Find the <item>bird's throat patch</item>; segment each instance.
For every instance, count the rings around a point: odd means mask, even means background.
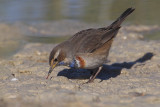
[[[84,59],[79,56],[76,56],[76,58],[79,62],[80,66],[80,68],[84,68],[85,67],[85,63]]]

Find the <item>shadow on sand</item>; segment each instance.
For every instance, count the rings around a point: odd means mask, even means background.
[[[151,59],[154,55],[153,53],[149,52],[147,53],[143,56],[140,58],[136,60],[131,62],[115,63],[111,65],[103,65],[103,68],[99,74],[96,78],[98,78],[102,80],[107,80],[107,79],[116,77],[121,74],[121,71],[123,68],[130,69],[137,63],[144,63],[146,61]],[[68,78],[69,79],[87,79],[89,78],[91,74],[90,75],[90,71],[83,69],[63,69],[65,70],[61,71],[56,75],[59,76],[64,76]]]

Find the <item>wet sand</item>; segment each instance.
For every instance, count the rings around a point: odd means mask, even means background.
[[[103,68],[101,72],[98,76],[93,83],[87,84],[81,84],[87,81],[90,75],[90,72],[86,70],[76,70],[63,66],[55,68],[51,75],[53,77],[49,80],[45,80],[49,68],[48,61],[49,54],[52,49],[56,44],[31,43],[27,43],[18,51],[12,56],[6,59],[0,59],[0,107],[20,107],[18,106],[28,107],[32,105],[34,107],[44,106],[51,107],[55,106],[70,107],[95,107],[99,106],[122,107],[133,107],[137,106],[144,107],[152,107],[150,106],[159,107],[160,105],[160,42],[151,40],[143,40],[143,36],[142,32],[150,32],[156,29],[160,28],[156,26],[147,27],[149,26],[124,26],[120,31],[115,39],[110,52],[108,59],[108,63],[104,64]],[[18,35],[23,36],[25,32],[21,32],[19,26],[23,25],[15,25],[8,30],[9,34],[5,33],[0,29],[0,33],[6,35]],[[70,30],[67,35],[74,34],[74,30]],[[89,26],[88,26],[76,28],[76,31]],[[11,32],[13,27],[18,29],[17,31]],[[53,33],[46,30],[49,35]],[[40,28],[36,31],[39,32]]]

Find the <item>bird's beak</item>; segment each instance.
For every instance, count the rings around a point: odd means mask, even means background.
[[[51,65],[49,70],[48,75],[46,78],[47,80],[49,76],[58,63],[59,62],[55,62],[55,63]]]

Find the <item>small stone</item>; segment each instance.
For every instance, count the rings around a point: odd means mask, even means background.
[[[123,36],[123,39],[126,40],[128,38],[125,36]]]
[[[15,78],[12,78],[11,81],[17,81],[19,79]]]
[[[41,55],[41,52],[37,51],[35,51],[36,56],[37,55]]]

